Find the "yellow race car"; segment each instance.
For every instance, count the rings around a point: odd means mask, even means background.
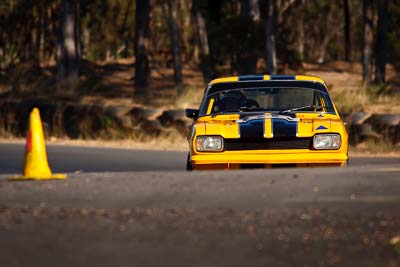
[[[187,170],[228,169],[236,169],[307,166],[346,166],[348,159],[348,134],[336,108],[329,96],[325,82],[317,77],[296,75],[249,75],[215,79],[211,81],[206,89],[199,109],[186,109],[186,116],[194,119],[188,139],[189,143],[189,151],[187,161]]]

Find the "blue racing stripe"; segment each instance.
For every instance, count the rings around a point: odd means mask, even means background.
[[[239,128],[240,138],[263,138],[264,136],[264,119],[254,119],[256,120],[252,120],[245,122],[239,123]],[[241,119],[246,117],[249,115],[241,115],[240,117]]]
[[[271,75],[270,78],[270,80],[295,80],[295,76],[293,75]]]
[[[242,75],[244,76],[239,76],[238,79],[240,81],[257,81],[264,80],[264,76],[262,75]]]
[[[240,134],[240,138],[263,138],[264,136],[264,120],[252,120],[252,121],[244,123],[240,123],[239,126]]]
[[[297,135],[297,122],[295,121],[288,121],[284,119],[274,118],[272,120],[273,137],[296,137]]]

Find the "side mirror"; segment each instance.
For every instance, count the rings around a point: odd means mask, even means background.
[[[199,114],[199,110],[197,109],[185,109],[186,117],[193,119],[197,119],[197,118]]]

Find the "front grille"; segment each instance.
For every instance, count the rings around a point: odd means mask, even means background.
[[[308,138],[274,138],[270,139],[264,138],[261,139],[257,138],[258,139],[253,138],[249,139],[245,138],[233,139],[224,139],[224,147],[225,151],[251,150],[265,150],[288,149],[311,149],[312,143],[312,138],[306,137]]]

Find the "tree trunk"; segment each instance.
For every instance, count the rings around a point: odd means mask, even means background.
[[[344,10],[344,26],[345,52],[345,61],[350,61],[351,59],[351,45],[350,28],[351,24],[350,17],[349,4],[349,0],[343,0]]]
[[[247,17],[251,17],[253,21],[257,22],[258,21],[260,20],[260,14],[259,1],[257,0],[241,0],[240,5],[240,12],[241,16]]]
[[[62,96],[71,97],[75,97],[78,95],[79,73],[81,54],[80,43],[79,20],[79,0],[63,0],[61,4],[61,12],[60,19],[59,36],[57,46],[57,77],[58,89],[57,93]]]
[[[59,30],[58,22],[60,19],[58,3],[53,3],[50,8],[49,11],[49,21],[48,26],[49,24],[48,33],[48,37],[61,35]],[[58,40],[53,43],[53,47],[48,45],[47,46],[46,52],[47,50],[49,60],[57,60],[57,59]]]
[[[377,34],[376,57],[375,78],[375,82],[379,84],[385,82],[385,74],[386,60],[387,38],[387,29],[388,21],[387,23],[388,13],[388,0],[378,0],[378,17]]]
[[[274,23],[275,13],[274,0],[267,0],[267,14],[265,23],[266,35],[266,62],[267,72],[270,74],[276,74],[276,51],[275,42]]]
[[[87,58],[89,54],[89,52],[91,48],[91,33],[88,25],[87,24],[83,24],[85,25],[82,25],[82,47],[83,49],[82,54],[84,58]]]
[[[208,0],[207,7],[208,7],[207,10],[208,15],[207,22],[211,22],[211,24],[216,24],[216,25],[220,24],[222,16],[222,0]],[[193,4],[195,2],[203,2],[200,0],[193,0]]]
[[[328,47],[328,46],[330,42],[336,34],[342,27],[341,24],[334,28],[331,28],[331,25],[333,25],[333,15],[331,10],[327,9],[325,12],[326,16],[325,17],[325,30],[323,30],[324,34],[322,35],[323,37],[322,42],[319,46],[319,55],[317,61],[320,64],[325,63],[325,58]]]
[[[128,30],[128,19],[130,14],[131,8],[133,4],[133,0],[129,0],[128,2],[124,13],[123,22],[119,32],[120,37],[124,44],[124,48],[122,52],[124,58],[128,57],[128,53],[130,41]]]
[[[297,24],[298,35],[297,42],[297,50],[298,56],[301,62],[304,60],[305,37],[304,20],[304,12],[306,9],[306,1],[302,0],[299,0],[296,14],[297,20],[296,18]]]
[[[370,85],[371,77],[372,52],[373,38],[373,10],[372,8],[373,0],[363,0],[363,36],[362,59],[362,73],[363,85],[366,86]]]
[[[190,11],[191,5],[191,1],[180,0],[180,9],[182,13],[186,14],[183,18],[183,24],[181,28],[182,40],[182,45],[181,50],[183,57],[183,61],[188,61],[188,55],[194,52],[193,50],[197,48],[195,48],[191,49],[191,41],[193,38],[191,20],[192,18],[190,14],[192,12]]]
[[[150,95],[147,89],[150,74],[149,65],[148,53],[149,43],[149,27],[151,7],[150,0],[136,0],[136,12],[135,35],[134,39],[135,61],[135,92],[134,97],[140,102],[145,101],[148,96]]]
[[[168,0],[168,22],[171,39],[171,49],[173,57],[174,77],[175,82],[178,84],[182,83],[182,62],[180,44],[180,31],[176,19],[177,21],[177,16],[176,5],[175,0]]]
[[[44,5],[40,6],[39,14],[39,20],[38,31],[39,31],[37,43],[37,61],[40,66],[40,62],[42,62],[44,58],[43,56],[44,52],[45,34],[45,21],[46,11],[46,7],[47,6]]]
[[[337,31],[338,30],[332,29],[329,34],[326,34],[323,39],[322,43],[320,44],[319,51],[319,55],[317,61],[320,65],[321,64],[325,63],[326,51],[327,53],[328,46],[330,42],[335,35]]]
[[[237,58],[237,69],[240,74],[255,74],[257,70],[257,50],[253,47],[242,47],[235,55],[231,55]],[[242,21],[246,23],[250,23],[255,30],[256,24],[260,19],[260,9],[258,0],[241,0],[240,13],[243,19]],[[235,62],[235,60],[231,58],[231,62]]]
[[[207,32],[205,19],[199,6],[199,0],[193,0],[192,5],[192,12],[196,29],[198,40],[200,44],[201,56],[201,66],[204,80],[207,84],[211,77],[211,64],[210,51]]]
[[[40,50],[42,38],[42,28],[43,20],[44,6],[41,2],[34,8],[36,16],[34,25],[34,29],[32,29],[32,43],[33,41],[32,48],[32,56],[31,54],[32,63],[35,67],[39,67],[40,65],[41,59],[40,54],[41,48]]]

